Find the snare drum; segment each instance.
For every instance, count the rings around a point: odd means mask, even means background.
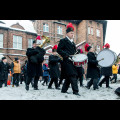
[[[102,50],[102,51],[98,53],[97,58],[97,60],[99,60],[103,58],[105,59],[99,62],[98,63],[99,66],[104,67],[109,67],[113,65],[113,63],[114,65],[117,59],[117,54],[114,52],[108,49],[106,49]]]
[[[77,54],[73,56],[72,58],[73,64],[77,67],[81,67],[79,66],[83,65],[87,63],[87,59],[88,59],[87,55],[83,54]]]

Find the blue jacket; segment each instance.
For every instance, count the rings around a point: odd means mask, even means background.
[[[43,76],[49,76],[49,71],[45,64],[43,64]]]

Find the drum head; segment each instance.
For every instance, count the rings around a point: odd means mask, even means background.
[[[72,59],[74,62],[82,62],[86,60],[87,60],[87,56],[84,54],[77,54],[73,56]]]
[[[103,60],[99,62],[98,61],[99,66],[104,67],[109,67],[113,65],[115,63],[116,59],[116,54],[112,51],[108,49],[105,49],[101,51],[97,56],[97,60],[101,60],[103,58],[105,59]]]

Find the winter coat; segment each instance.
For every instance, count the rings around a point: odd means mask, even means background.
[[[11,66],[12,70],[12,73],[21,73],[21,67],[20,63],[17,62],[17,61],[13,61],[15,62],[12,62]]]
[[[0,81],[3,80],[4,80],[8,79],[8,75],[10,67],[10,66],[7,62],[6,65],[1,61],[0,64]]]
[[[69,40],[68,40],[67,36],[66,38],[60,40],[57,50],[58,54],[60,54],[63,58],[63,63],[64,69],[61,70],[65,73],[65,77],[73,76],[77,76],[77,71],[75,66],[74,66],[72,61],[68,59],[69,55],[74,55],[76,52],[76,48],[75,43],[73,43]]]
[[[43,74],[42,67],[43,57],[45,53],[45,50],[43,49],[40,51],[36,49],[32,48],[28,48],[26,54],[28,58],[27,69],[27,73],[28,77],[42,76]],[[37,56],[36,55],[41,53],[42,50],[43,52],[43,53],[41,57],[41,62],[36,61],[38,62],[37,63],[33,63],[31,60],[32,55],[33,56]]]
[[[65,70],[64,65],[62,60],[60,63],[61,70],[60,73],[60,79],[65,79],[65,75],[64,68]]]
[[[50,77],[53,78],[59,78],[60,76],[60,74],[58,62],[60,62],[61,61],[59,57],[58,56],[50,55],[49,58],[49,63],[50,73]]]
[[[112,66],[110,67],[102,67],[101,70],[101,77],[102,75],[105,76],[112,76]]]
[[[97,68],[98,64],[98,61],[97,61],[94,53],[92,52],[88,52],[87,57],[88,55],[88,63],[87,67],[88,65],[87,70],[87,78],[96,78],[94,79],[100,78],[100,71],[98,67]]]
[[[113,65],[112,68],[112,73],[114,74],[118,74],[118,66]]]
[[[43,65],[43,76],[49,76],[49,71],[48,67],[44,64]]]

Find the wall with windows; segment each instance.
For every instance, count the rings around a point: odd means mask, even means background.
[[[5,54],[3,55],[7,57],[9,62],[10,62],[16,57],[20,58],[22,61],[25,57],[26,60],[26,51],[28,47],[32,47],[32,41],[36,39],[37,35],[36,34],[28,33],[20,31],[13,30],[9,29],[0,28],[0,53],[1,53]]]
[[[102,51],[103,45],[103,25],[94,21],[90,20],[88,20],[88,32],[87,30],[88,36],[88,40],[89,44],[91,44],[96,51],[99,52],[101,49]]]
[[[38,34],[38,35],[42,35],[49,36],[51,41],[50,43],[46,44],[46,46],[52,44],[50,45],[58,44],[60,40],[61,39],[65,37],[66,35],[66,25],[70,22],[63,20],[35,20],[35,22],[33,22],[34,26],[35,29]],[[77,26],[78,25],[74,24],[73,25],[75,29],[74,31],[75,35],[74,38],[76,39],[74,39],[76,43]]]

